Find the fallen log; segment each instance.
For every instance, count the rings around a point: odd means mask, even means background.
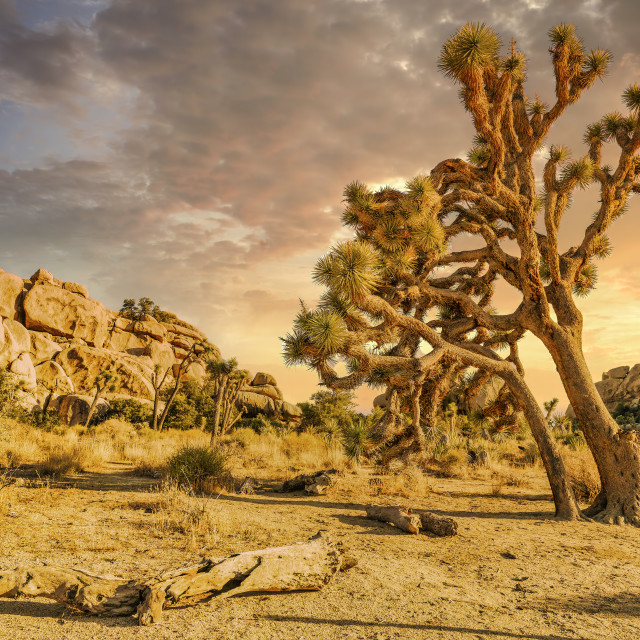
[[[302,474],[297,476],[290,480],[285,481],[282,486],[282,492],[291,492],[304,490],[310,493],[315,493],[318,495],[326,490],[333,482],[332,476],[339,472],[335,469],[329,469],[316,472],[312,474]],[[325,488],[316,491],[311,488],[315,485]],[[310,489],[306,490],[308,486]]]
[[[366,517],[371,519],[393,524],[397,527],[412,534],[418,534],[421,525],[419,516],[412,513],[411,509],[404,509],[400,507],[393,506],[366,505]]]
[[[368,505],[366,508],[366,517],[371,519],[393,524],[397,527],[412,534],[417,534],[421,530],[427,531],[441,537],[457,535],[458,523],[452,518],[427,512],[415,514],[410,507],[406,509],[396,506],[390,506]]]
[[[207,559],[197,564],[168,572],[151,579],[129,580],[96,575],[86,571],[55,567],[22,567],[0,573],[0,597],[37,596],[51,599],[83,613],[116,616],[128,616],[137,613],[139,625],[148,625],[159,622],[164,608],[177,603],[195,603],[207,599],[224,598],[250,592],[281,592],[305,590],[319,590],[331,581],[337,571],[349,569],[356,562],[345,554],[341,546],[325,534],[319,533],[306,542],[241,553],[222,559]]]
[[[422,529],[440,537],[451,536],[457,535],[458,529],[458,524],[453,518],[442,516],[429,512],[424,512],[419,514],[421,526]]]

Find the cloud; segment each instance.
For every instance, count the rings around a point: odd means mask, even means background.
[[[11,99],[17,102],[38,105],[58,105],[77,114],[81,108],[79,97],[86,93],[86,59],[91,56],[91,35],[76,23],[60,20],[43,25],[35,30],[20,23],[15,6],[10,0],[1,0],[0,5],[0,83],[2,87],[1,100]]]
[[[583,125],[619,104],[618,96],[636,68],[637,3],[507,1],[439,3],[414,0],[308,2],[301,0],[245,0],[241,2],[200,0],[111,0],[83,23],[66,18],[22,23],[13,3],[0,0],[1,100],[37,107],[42,120],[65,117],[66,135],[74,139],[73,153],[45,158],[32,153],[29,168],[0,173],[0,221],[3,231],[0,253],[4,268],[27,275],[41,265],[70,280],[88,280],[93,293],[114,307],[125,297],[147,296],[202,325],[216,342],[227,341],[230,355],[241,351],[245,366],[279,359],[277,339],[295,313],[298,298],[318,295],[308,276],[313,262],[339,231],[342,189],[354,178],[378,184],[426,171],[443,158],[466,153],[473,129],[458,100],[456,87],[437,73],[436,63],[442,42],[468,19],[491,23],[508,42],[513,37],[530,56],[531,92],[553,99],[546,30],[570,16],[588,46],[610,46],[618,56],[606,86],[598,85],[550,137],[579,146]],[[623,253],[632,241],[628,234],[617,243]]]

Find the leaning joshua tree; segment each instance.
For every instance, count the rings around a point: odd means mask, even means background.
[[[291,332],[283,339],[286,364],[305,364],[317,370],[324,384],[335,389],[350,389],[362,384],[384,384],[389,388],[387,412],[374,431],[376,441],[390,447],[420,455],[424,450],[423,415],[425,404],[431,410],[444,380],[459,366],[475,367],[500,377],[523,410],[540,449],[554,497],[558,517],[568,519],[581,517],[565,470],[546,421],[524,380],[517,345],[524,332],[518,328],[510,331],[487,329],[479,326],[460,303],[459,295],[467,298],[488,317],[496,272],[486,260],[439,275],[438,268],[448,241],[465,232],[468,226],[457,217],[451,222],[441,220],[442,200],[429,178],[421,175],[408,182],[405,192],[385,187],[374,193],[358,182],[347,186],[344,222],[355,229],[356,240],[337,244],[317,264],[313,278],[327,289],[317,309],[311,310],[303,305]],[[411,419],[407,425],[401,414],[403,398],[410,407]],[[335,365],[340,358],[347,362],[347,373],[339,373]],[[496,352],[504,346],[509,350],[504,358]]]
[[[440,59],[440,70],[461,85],[461,98],[478,134],[468,160],[448,159],[438,164],[430,175],[442,199],[440,216],[456,214],[482,244],[478,249],[447,253],[439,262],[444,265],[487,262],[521,297],[517,308],[503,315],[490,315],[478,307],[470,295],[452,293],[478,327],[494,331],[529,331],[541,340],[551,354],[599,470],[603,489],[588,513],[600,521],[640,524],[640,446],[634,435],[621,431],[607,410],[592,381],[582,350],[582,316],[573,298],[585,295],[593,288],[598,274],[592,260],[607,256],[611,249],[605,231],[624,212],[630,194],[639,191],[640,158],[636,155],[640,145],[640,85],[636,84],[623,91],[623,100],[630,114],[609,113],[585,129],[585,153],[571,162],[567,148],[552,145],[542,174],[543,190],[538,193],[533,168],[533,154],[545,145],[550,128],[568,107],[605,72],[611,56],[605,49],[586,52],[572,25],[562,24],[550,30],[552,64],[555,78],[555,101],[551,107],[524,94],[526,57],[512,45],[510,54],[500,58],[500,39],[487,26],[467,24],[444,44]],[[577,245],[563,250],[558,241],[559,230],[574,191],[593,183],[599,188],[599,200],[592,222],[586,227]],[[602,164],[603,145],[610,144],[618,157],[613,167]],[[511,253],[499,239],[502,232],[517,243],[518,250]]]

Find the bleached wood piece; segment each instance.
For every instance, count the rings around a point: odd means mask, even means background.
[[[137,612],[140,626],[160,622],[164,606],[180,602],[193,603],[208,598],[217,598],[258,591],[278,592],[308,590],[319,590],[332,580],[336,572],[354,565],[353,558],[343,556],[343,548],[324,533],[319,533],[307,542],[246,552],[219,560],[205,560],[198,564],[163,573],[159,578],[140,580],[128,580],[97,576],[85,571],[54,567],[22,567],[0,573],[0,597],[37,596],[52,599],[81,612],[115,616],[127,616]]]
[[[419,516],[412,513],[412,509],[406,509],[396,506],[367,505],[366,510],[367,518],[393,524],[397,527],[412,534],[418,534],[421,525]]]

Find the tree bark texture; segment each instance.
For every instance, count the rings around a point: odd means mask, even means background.
[[[595,386],[583,355],[579,331],[573,331],[563,328],[555,332],[554,338],[546,341],[563,382],[567,394],[598,468],[602,486],[601,494],[587,512],[594,520],[610,524],[627,523],[640,527],[640,442],[636,433],[622,431],[610,414]]]
[[[224,559],[208,559],[197,564],[166,573],[154,579],[129,580],[98,576],[86,571],[55,567],[22,567],[0,573],[0,597],[9,598],[28,596],[49,598],[81,612],[98,615],[127,616],[137,613],[139,625],[148,625],[160,622],[164,607],[178,603],[192,604],[206,599],[223,598],[251,592],[280,592],[323,589],[339,570],[345,570],[356,564],[353,559],[345,555],[341,546],[325,534],[318,533],[307,542],[240,553]]]
[[[446,516],[442,516],[429,512],[423,512],[419,514],[420,519],[421,529],[440,537],[445,537],[457,535],[458,529],[458,524],[454,519]]]
[[[514,370],[514,375],[502,377],[516,399],[526,418],[539,450],[553,496],[556,511],[554,516],[560,520],[575,520],[583,518],[573,491],[572,485],[555,439],[529,388]]]

